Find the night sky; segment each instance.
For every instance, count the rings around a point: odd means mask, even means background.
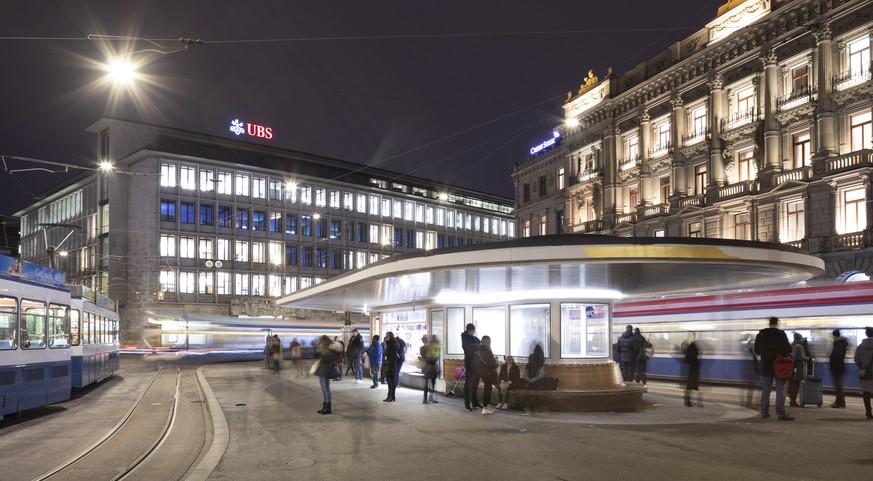
[[[618,76],[703,27],[724,1],[695,0],[586,2],[580,1],[318,1],[162,0],[138,1],[4,0],[0,17],[0,155],[27,157],[80,165],[95,165],[96,138],[83,130],[103,115],[227,137],[230,120],[236,118],[273,127],[272,145],[384,168],[512,198],[512,163],[525,160],[530,147],[551,136],[551,128],[560,122],[566,91],[577,89],[590,68],[602,79],[611,65]],[[98,67],[110,52],[157,48],[147,42],[85,40],[88,35],[134,36],[149,39],[202,38],[206,43],[172,55],[141,52],[128,57],[142,64],[134,90],[115,90],[104,81],[105,72]],[[65,174],[42,171],[11,173],[7,170],[46,166],[7,160],[0,177],[3,222],[44,190],[66,179]],[[178,40],[156,41],[169,49],[179,48]]]

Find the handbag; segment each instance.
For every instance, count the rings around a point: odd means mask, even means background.
[[[314,376],[317,372],[320,365],[320,360],[316,359],[312,364],[310,368],[309,373]]]
[[[774,373],[776,378],[786,380],[791,379],[794,373],[794,358],[791,356],[785,356],[777,355],[776,359],[773,361]]]
[[[337,379],[343,375],[339,366],[336,362],[330,362],[328,366],[328,379]]]

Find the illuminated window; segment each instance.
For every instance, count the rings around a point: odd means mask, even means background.
[[[329,194],[330,198],[329,200],[329,204],[332,209],[340,209],[340,192],[336,190],[330,190]]]
[[[266,295],[266,276],[262,274],[253,274],[251,277],[251,283],[252,281],[251,289],[252,295],[259,296]]]
[[[357,194],[357,212],[362,213],[366,213],[367,211],[367,196],[364,194]]]
[[[195,249],[195,237],[183,236],[179,238],[179,253],[180,257],[185,258],[195,258],[197,253]]]
[[[541,215],[539,219],[539,235],[546,235],[547,233],[547,216],[545,215]]]
[[[687,236],[696,238],[701,236],[701,222],[692,222],[687,225]]]
[[[188,190],[196,190],[196,168],[192,166],[180,166],[180,188]]]
[[[866,37],[850,42],[846,45],[848,54],[848,62],[849,68],[852,77],[862,77],[869,72],[871,59],[870,54],[870,40]]]
[[[269,232],[282,232],[283,227],[282,214],[281,212],[270,212],[269,217]]]
[[[210,238],[206,238],[200,237],[198,244],[198,258],[204,260],[213,258],[213,247],[214,241]]]
[[[252,229],[256,231],[266,231],[266,213],[262,211],[253,211],[252,214]]]
[[[792,68],[791,72],[792,78],[792,92],[795,93],[803,92],[807,90],[809,86],[809,69],[808,65],[802,65],[797,67]]]
[[[249,287],[249,275],[244,273],[234,273],[234,293],[237,295],[249,295],[250,292]]]
[[[269,180],[269,189],[268,194],[270,200],[282,200],[282,182],[275,180]]]
[[[700,106],[692,111],[691,117],[692,119],[692,128],[693,138],[701,137],[705,136],[706,130],[707,120],[706,118],[707,114],[706,110],[706,106]]]
[[[752,180],[753,176],[753,164],[754,160],[753,157],[754,153],[752,149],[738,152],[738,179],[740,182]]]
[[[558,171],[558,189],[562,191],[565,187],[565,169],[563,168],[559,168]]]
[[[343,206],[345,210],[350,211],[354,211],[354,195],[350,192],[343,192]]]
[[[224,261],[230,260],[230,252],[231,240],[224,238],[218,238],[216,241],[216,259]]]
[[[175,236],[162,234],[160,237],[160,255],[167,257],[174,257],[176,251],[175,240]]]
[[[509,333],[510,349],[509,354],[513,356],[526,357],[530,356],[534,346],[539,345],[543,347],[546,359],[550,356],[550,338],[549,334],[550,314],[550,304],[531,304],[529,305],[514,305],[510,307],[510,329]]]
[[[657,139],[656,150],[661,151],[666,150],[670,148],[671,140],[671,127],[668,122],[664,122],[658,126],[656,131]]]
[[[562,303],[560,307],[561,311],[560,317],[561,341],[561,358],[605,357],[610,355],[611,334],[608,328],[609,306],[605,304],[588,304]]]
[[[743,213],[734,215],[734,238],[738,240],[751,240],[751,234],[750,215],[747,213]]]
[[[246,174],[239,174],[239,172],[236,176],[235,188],[235,192],[237,196],[249,196],[250,190],[250,177]]]
[[[252,180],[252,197],[262,199],[266,198],[266,178],[254,177]]]
[[[379,215],[380,211],[380,197],[375,195],[369,195],[369,213],[372,215]]]
[[[160,291],[170,293],[176,292],[176,281],[175,272],[172,270],[162,269],[159,274],[159,287]]]
[[[216,186],[218,194],[222,194],[229,195],[232,193],[232,177],[230,173],[226,172],[219,172],[218,175],[217,186]]]
[[[282,276],[270,274],[268,278],[268,295],[271,297],[278,297],[282,295]]]
[[[327,192],[325,188],[321,187],[317,187],[315,191],[316,192],[315,205],[319,207],[326,207],[327,197],[326,199]]]
[[[216,293],[219,295],[229,295],[232,293],[231,282],[231,276],[229,272],[224,272],[220,271],[216,273]]]
[[[312,187],[304,185],[300,189],[300,200],[301,204],[308,205],[312,205]]]
[[[387,198],[382,198],[381,204],[381,213],[383,217],[392,217],[392,203],[391,199]]]
[[[434,208],[429,206],[425,208],[425,222],[428,224],[434,224]]]
[[[799,168],[803,166],[810,165],[811,161],[810,140],[810,132],[808,130],[792,136],[793,152],[793,163],[792,168]]]
[[[873,126],[871,122],[871,112],[867,112],[858,114],[851,116],[851,149],[854,151],[873,148],[873,144],[870,143],[873,139],[873,132],[871,132],[871,126]]]
[[[195,277],[195,272],[180,272],[179,277],[179,292],[185,294],[189,294],[194,293],[196,288]]]
[[[237,240],[235,243],[235,261],[244,262],[248,262],[249,258],[249,243],[246,241],[241,241]]]
[[[660,186],[659,190],[660,196],[660,203],[667,203],[669,200],[671,186],[670,188],[670,175],[660,177]]]
[[[640,201],[639,187],[632,187],[629,192],[629,200],[630,210],[634,210]]]
[[[160,185],[163,187],[175,187],[177,182],[176,173],[176,164],[162,163],[161,166],[161,174]]]
[[[695,180],[695,195],[703,195],[708,182],[707,169],[706,163],[694,166]]]
[[[754,92],[754,88],[751,86],[741,90],[737,94],[737,108],[736,112],[739,114],[751,113],[755,109]]]
[[[424,222],[424,208],[422,204],[415,204],[415,222],[421,223]]]
[[[214,277],[213,273],[210,271],[200,271],[198,277],[198,292],[201,294],[214,294],[214,287],[213,283]]]
[[[628,139],[627,144],[627,151],[626,160],[631,161],[636,160],[640,158],[639,145],[639,136],[633,136]]]
[[[861,187],[844,191],[842,196],[843,204],[843,226],[842,231],[838,234],[843,234],[859,232],[865,229],[867,225],[866,214],[866,204],[865,189]]]
[[[800,201],[790,201],[785,204],[785,231],[784,240],[789,242],[800,240],[805,236],[805,226],[804,203],[801,199]]]
[[[523,237],[531,237],[531,222],[529,219],[524,221],[523,228]]]
[[[252,242],[251,246],[252,248],[252,262],[257,263],[267,263],[266,252],[266,245],[262,242]]]

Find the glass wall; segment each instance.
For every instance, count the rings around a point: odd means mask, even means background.
[[[441,349],[440,356],[440,360],[437,366],[443,366],[443,361],[445,354],[445,350],[446,340],[444,334],[443,328],[445,313],[441,310],[431,310],[431,320],[430,324],[431,328],[431,334],[437,337],[443,348]],[[443,374],[440,374],[439,378],[443,378]]]
[[[550,304],[531,304],[529,305],[510,306],[510,355],[514,356],[527,357],[533,352],[534,347],[538,344],[543,347],[546,359],[550,356],[549,338]]]
[[[561,358],[610,357],[610,334],[608,328],[609,306],[604,304],[561,303]]]
[[[460,334],[464,332],[465,324],[465,313],[463,307],[451,307],[446,309],[447,319],[447,337],[444,339],[445,353],[454,355],[463,354]]]
[[[491,339],[491,347],[494,355],[506,355],[506,310],[504,306],[499,307],[477,307],[473,308],[473,322],[476,326],[476,334],[480,339],[487,334]]]
[[[415,365],[415,361],[419,355],[420,349],[423,345],[421,339],[423,335],[428,334],[426,315],[426,311],[420,309],[415,311],[392,312],[382,313],[382,338],[388,332],[393,332],[395,337],[403,340],[406,344],[406,349],[405,362],[402,369],[405,372],[417,371],[419,370]]]

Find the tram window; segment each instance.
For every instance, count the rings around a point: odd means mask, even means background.
[[[116,320],[111,320],[110,343],[114,344],[118,343],[118,321]]]
[[[49,346],[52,348],[66,348],[70,346],[70,339],[69,306],[51,303],[49,311]]]
[[[549,329],[550,309],[549,304],[533,304],[529,305],[514,305],[510,307],[510,355],[514,356],[527,357],[533,352],[534,347],[538,344],[543,346],[545,358],[550,357],[549,346]]]
[[[447,332],[450,333],[446,338],[446,354],[463,354],[460,335],[464,331],[465,323],[464,307],[451,307],[447,309]]]
[[[72,346],[76,346],[80,345],[80,311],[74,309],[70,311],[70,338]]]
[[[16,338],[15,334],[18,322],[17,298],[0,296],[0,350],[8,350],[16,348]]]
[[[83,334],[84,344],[88,345],[92,343],[93,327],[93,314],[89,312],[85,312],[85,315],[83,327]]]
[[[20,346],[24,349],[40,349],[46,347],[46,310],[45,303],[41,302],[24,299],[21,302],[21,313],[23,318],[23,322],[20,330],[21,334],[21,342]]]

